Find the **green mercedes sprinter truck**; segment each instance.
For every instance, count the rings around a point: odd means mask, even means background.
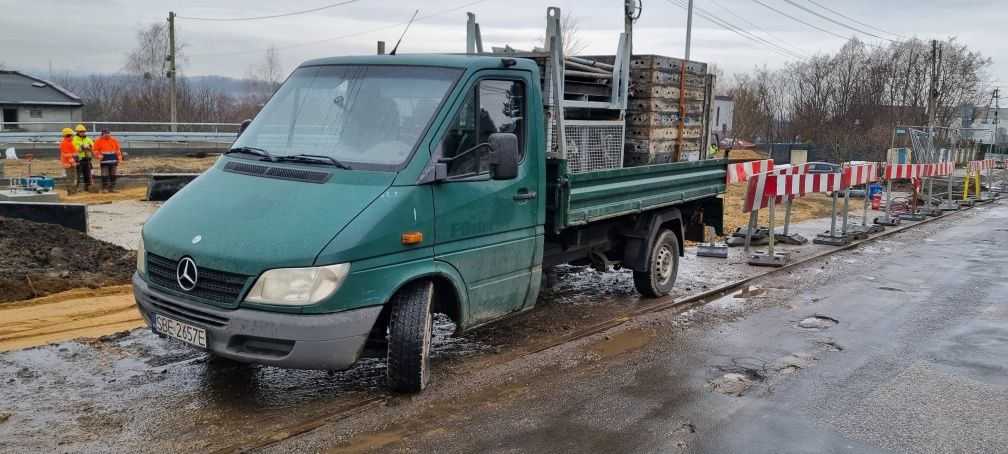
[[[577,98],[578,76],[556,73],[556,64],[518,54],[481,55],[386,55],[319,59],[300,65],[212,167],[172,197],[144,224],[133,285],[139,312],[154,331],[224,358],[289,368],[343,370],[364,356],[386,357],[390,388],[408,392],[421,390],[429,380],[432,313],[444,313],[463,331],[534,308],[545,268],[567,263],[633,270],[634,286],[647,297],[663,296],[672,288],[685,239],[702,239],[704,223],[720,229],[727,160],[700,160],[628,166],[621,161],[632,128],[626,125],[630,55],[618,55],[599,65],[615,76],[602,81],[616,86],[608,103]],[[582,118],[590,107],[606,111],[613,117],[596,123]],[[546,71],[566,79],[567,87],[546,75]]]

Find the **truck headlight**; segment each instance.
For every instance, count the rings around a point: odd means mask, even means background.
[[[288,305],[292,306],[314,304],[327,298],[337,291],[345,279],[350,268],[350,263],[343,263],[328,266],[304,268],[288,268],[267,270],[258,278],[249,293],[245,298],[245,302],[279,305]]]
[[[138,272],[142,275],[146,275],[146,270],[145,249],[143,239],[141,234],[138,246],[136,268]]]

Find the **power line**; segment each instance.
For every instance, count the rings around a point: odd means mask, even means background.
[[[745,30],[731,23],[712,14],[705,10],[694,5],[695,12],[701,17],[725,29],[741,36],[749,40],[768,48],[772,51],[786,57],[801,60],[806,59],[802,55],[768,41]],[[681,3],[680,0],[666,0],[666,1],[682,8],[688,11],[688,6]]]
[[[758,0],[753,0],[754,2],[782,15],[791,19],[828,34],[845,40],[849,40],[850,38],[832,32],[797,18],[777,9],[770,6]],[[865,42],[867,43],[864,44],[879,48],[881,48],[881,46]]]
[[[176,18],[180,19],[204,21],[233,21],[256,20],[268,19],[282,17],[290,16],[315,12],[359,1],[360,0],[346,0],[346,1],[306,10],[272,15],[252,17],[236,18],[210,18],[198,17],[176,16]]]
[[[408,21],[398,23],[325,39],[283,46],[275,46],[274,49],[279,50],[301,47],[328,42],[340,40],[384,30],[395,28],[406,25]],[[481,3],[489,0],[476,0],[459,6],[427,15],[417,17],[414,22],[423,20],[449,13]],[[241,51],[226,53],[186,55],[190,58],[199,57],[216,57],[262,53],[269,49],[258,49],[260,50]]]
[[[877,38],[892,42],[896,42],[894,40],[870,33],[856,28],[831,18],[798,4],[792,0],[783,0],[786,2],[800,9],[816,16],[843,27],[861,33]]]
[[[794,49],[798,52],[807,57],[811,55],[802,49],[792,44],[781,38],[766,31],[744,17],[736,13],[715,0],[709,0],[713,3],[729,13],[745,22],[764,34],[777,40]]]
[[[906,38],[905,36],[901,35],[885,30],[879,29],[870,25],[845,15],[827,7],[813,0],[807,0],[811,3],[818,6],[823,9],[839,16],[847,19],[859,24],[877,31],[889,34],[901,38]]]

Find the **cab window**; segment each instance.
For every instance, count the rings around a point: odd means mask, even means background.
[[[525,149],[525,88],[523,82],[511,80],[485,79],[479,82],[468,95],[461,108],[449,125],[448,129],[440,145],[443,158],[457,158],[448,163],[448,176],[474,175],[487,172],[489,167],[489,150],[478,145],[488,143],[490,134],[497,133],[515,133],[518,139],[520,157],[524,159]]]

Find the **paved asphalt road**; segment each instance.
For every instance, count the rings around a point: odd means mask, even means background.
[[[340,421],[266,447],[265,451],[317,450],[334,452],[367,450],[422,452],[803,452],[1008,452],[1008,446],[1008,204],[981,207],[952,221],[941,220],[758,280],[748,293],[728,297],[683,315],[671,311],[639,317],[617,331],[539,353],[502,377],[453,384],[472,387],[451,398],[419,397]]]

